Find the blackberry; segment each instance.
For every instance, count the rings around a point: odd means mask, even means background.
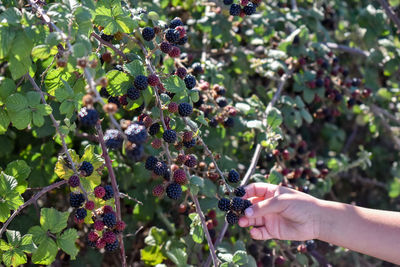
[[[160,81],[159,77],[155,74],[150,74],[148,77],[148,82],[150,86],[157,86],[160,82]]]
[[[155,167],[158,161],[158,159],[157,158],[153,156],[149,156],[146,160],[145,164],[145,168],[148,170],[154,170]]]
[[[187,141],[187,142],[192,140],[193,136],[193,132],[189,131],[185,131],[183,134],[183,141]]]
[[[240,186],[241,187],[237,187],[234,191],[234,194],[238,197],[243,197],[246,193],[246,189],[245,191],[244,187]]]
[[[122,147],[123,142],[123,138],[121,134],[118,130],[114,129],[109,129],[105,132],[104,139],[105,143],[108,149],[118,149]]]
[[[223,0],[223,2],[225,5],[229,5],[233,4],[233,0]]]
[[[358,87],[360,84],[360,80],[357,78],[353,78],[351,82],[351,85],[354,87]]]
[[[180,18],[173,18],[175,19],[171,20],[169,27],[169,28],[174,29],[179,26],[183,26],[184,25]]]
[[[107,35],[103,33],[100,34],[101,39],[102,39],[107,42],[111,42],[114,38],[114,36],[112,35]]]
[[[242,212],[243,212],[248,208],[251,206],[252,206],[252,204],[250,200],[246,199],[243,201],[243,205]]]
[[[145,90],[147,88],[148,84],[148,80],[146,76],[142,75],[139,75],[135,77],[134,84],[135,87],[140,90]]]
[[[164,180],[169,181],[170,181],[171,176],[171,172],[168,170],[164,173],[163,178]]]
[[[188,37],[187,36],[183,36],[185,37],[180,38],[176,44],[179,45],[183,45],[187,43],[188,39]]]
[[[87,245],[94,248],[95,246],[96,248],[96,243],[97,242],[93,241],[88,240],[87,243]]]
[[[125,131],[126,136],[127,134],[127,139],[131,142],[137,144],[141,144],[145,142],[147,138],[147,133],[146,129],[144,125],[136,124],[138,123],[132,123]]]
[[[218,203],[218,208],[222,211],[229,211],[230,209],[230,200],[226,198],[221,198]]]
[[[110,96],[110,95],[105,87],[102,87],[100,90],[100,96],[105,98],[109,98]]]
[[[228,211],[225,218],[228,223],[228,224],[232,225],[237,223],[239,219],[238,215],[237,215],[232,211]]]
[[[171,51],[172,47],[172,46],[169,42],[165,41],[164,41],[160,44],[160,48],[162,52],[167,54]]]
[[[180,52],[181,52],[179,48],[180,47],[174,46],[173,46],[171,50],[168,54],[170,57],[175,58],[176,58],[180,56]]]
[[[113,228],[116,224],[116,218],[114,213],[108,213],[104,215],[103,220],[104,225],[108,227],[109,228]]]
[[[69,178],[68,182],[70,186],[74,188],[79,186],[80,184],[80,178],[78,176],[74,175],[73,175]]]
[[[218,122],[216,118],[212,118],[209,123],[209,126],[212,127],[217,127],[218,126]]]
[[[104,227],[104,225],[103,221],[98,220],[96,221],[95,221],[93,225],[94,229],[98,231],[102,231]]]
[[[294,45],[296,45],[300,43],[300,39],[299,35],[296,35],[293,40],[292,43]]]
[[[92,201],[87,201],[85,204],[85,209],[89,210],[93,210],[95,207],[95,203]]]
[[[84,161],[83,161],[80,166],[79,171],[81,171],[83,176],[87,176],[86,177],[91,175],[92,174],[94,169],[92,164],[90,162]]]
[[[110,244],[111,243],[107,243],[105,246],[105,250],[109,252],[111,252],[117,249],[119,245],[119,241],[117,239],[115,242]]]
[[[181,185],[186,184],[187,180],[187,177],[185,171],[183,169],[179,169],[174,172],[173,177],[175,182]]]
[[[244,13],[247,15],[253,15],[256,11],[256,6],[252,3],[250,2],[248,5],[243,8]]]
[[[153,170],[156,175],[162,176],[168,171],[168,167],[165,162],[160,161],[155,164],[157,165],[155,165]]]
[[[179,31],[178,31],[174,29],[168,29],[165,34],[165,39],[169,42],[173,44],[175,44],[179,41],[180,37],[180,35]]]
[[[224,96],[226,93],[226,89],[223,87],[218,87],[220,88],[216,91],[217,93],[217,95],[222,96]]]
[[[196,142],[196,141],[197,140],[193,139],[189,141],[183,141],[183,145],[187,148],[191,148],[191,147],[195,146]]]
[[[316,249],[316,244],[314,240],[309,240],[305,241],[305,244],[308,252],[310,252]]]
[[[90,109],[86,107],[84,107],[79,111],[78,116],[83,126],[93,126],[97,123],[98,119],[98,112],[94,109]]]
[[[186,68],[182,67],[179,67],[176,71],[176,75],[182,79],[184,79],[187,74],[187,72]]]
[[[219,107],[223,108],[223,107],[227,106],[228,103],[227,102],[226,98],[221,96],[222,97],[218,97],[216,100],[217,103]]]
[[[130,98],[132,100],[136,100],[140,98],[140,91],[136,88],[134,87],[132,87],[127,90],[127,94],[128,98]]]
[[[166,130],[163,134],[163,138],[165,142],[170,143],[174,143],[176,140],[177,136],[175,131],[173,130],[167,129],[169,130]]]
[[[116,65],[112,68],[115,70],[121,71],[122,72],[123,71],[123,67],[120,65]]]
[[[126,227],[126,223],[123,221],[117,221],[115,228],[117,231],[123,231]]]
[[[189,116],[191,115],[193,111],[193,107],[188,103],[187,103],[183,102],[185,103],[180,103],[178,107],[178,111],[180,116],[185,117]]]
[[[188,155],[187,154],[186,159],[184,163],[186,166],[192,168],[196,166],[197,162],[197,158],[193,155]]]
[[[225,128],[232,128],[234,126],[234,122],[233,118],[229,117],[225,119],[223,123]]]
[[[105,234],[104,232],[102,237],[106,242],[106,243],[110,244],[115,242],[116,240],[116,236],[114,232],[110,231],[106,231]]]
[[[196,62],[198,63],[195,63],[192,65],[193,73],[194,74],[196,75],[201,74],[204,72],[202,67],[200,63]]]
[[[144,152],[144,146],[141,144],[135,144],[132,148],[128,149],[127,148],[126,154],[129,159],[135,162],[137,162],[141,160],[143,156]]]
[[[236,183],[240,180],[240,176],[238,172],[235,170],[233,169],[229,171],[228,176],[228,181],[232,183]]]
[[[155,33],[153,28],[149,27],[145,27],[142,31],[142,36],[144,40],[149,41],[153,40],[155,36]]]
[[[164,192],[164,188],[162,184],[158,184],[160,185],[156,185],[153,189],[152,192],[153,196],[160,197]]]
[[[315,82],[316,86],[318,87],[322,87],[324,85],[324,81],[321,79],[317,79]]]
[[[270,161],[274,160],[275,157],[274,156],[272,153],[268,153],[266,156],[266,161],[268,162],[272,162]]]
[[[75,217],[79,220],[83,220],[87,215],[87,213],[86,209],[82,208],[78,208],[76,211]]]
[[[124,96],[120,96],[119,99],[121,105],[124,106],[128,105],[127,95],[122,95]]]
[[[241,9],[240,5],[236,4],[232,4],[230,7],[230,15],[235,16],[239,16],[241,11]]]
[[[121,105],[119,99],[119,97],[117,96],[110,96],[108,99],[108,103],[113,103],[117,105],[117,107],[120,107]]]
[[[114,192],[112,186],[110,185],[106,185],[105,187],[104,185],[105,193],[105,194],[102,199],[104,200],[108,200],[112,198],[114,196]]]
[[[76,194],[75,194],[71,192],[70,195],[70,206],[76,208],[77,208],[81,207],[85,200],[84,195],[80,193]]]
[[[238,197],[234,197],[231,201],[230,205],[230,209],[234,211],[237,211],[238,212],[242,210],[244,205],[244,200],[242,198]]]
[[[103,198],[106,192],[105,191],[104,187],[100,186],[96,186],[94,189],[94,193],[96,198]]]
[[[154,123],[150,126],[148,131],[151,136],[153,136],[157,134],[160,130],[160,124],[158,123]]]
[[[189,90],[195,87],[196,85],[196,81],[195,77],[191,75],[187,75],[184,79],[185,84],[187,89],[189,89]]]
[[[180,198],[182,194],[182,189],[180,185],[176,183],[171,183],[171,184],[167,186],[166,191],[167,196],[172,199],[176,200]]]

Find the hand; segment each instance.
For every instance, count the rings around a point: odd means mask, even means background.
[[[319,225],[319,220],[317,199],[307,194],[281,186],[265,183],[254,183],[246,187],[246,193],[243,199],[249,199],[253,204],[250,208],[246,209],[245,214],[238,222],[241,227],[255,226],[250,231],[252,238],[259,240],[275,239],[290,240],[296,240],[300,241],[318,238],[320,226]]]

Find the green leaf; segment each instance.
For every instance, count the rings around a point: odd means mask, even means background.
[[[18,112],[23,110],[27,108],[28,106],[28,102],[26,97],[21,94],[17,93],[10,95],[6,100],[6,106],[9,111]]]
[[[263,130],[263,126],[261,121],[259,120],[250,120],[252,121],[248,121],[246,124],[247,127],[250,128],[255,128],[261,130]]]
[[[9,244],[10,244],[14,247],[16,247],[19,243],[21,239],[21,235],[19,231],[7,230],[6,233],[7,239]]]
[[[2,105],[10,95],[16,91],[16,86],[15,82],[11,79],[2,77],[0,77],[0,105]]]
[[[196,212],[196,214],[189,216],[192,221],[191,225],[190,226],[190,235],[191,235],[194,242],[199,243],[199,244],[203,242],[204,238],[204,233],[203,229],[201,225],[201,221],[199,216]]]
[[[5,265],[8,266],[19,266],[24,264],[27,263],[27,258],[24,252],[18,249],[13,249],[13,250],[5,252],[2,257],[2,259]]]
[[[1,109],[0,112],[0,134],[4,134],[8,129],[10,123],[10,119],[7,112],[6,111]]]
[[[283,178],[282,174],[274,170],[272,170],[268,177],[268,182],[272,184],[279,184],[283,179]]]
[[[55,170],[54,171],[57,176],[62,179],[67,179],[74,174],[73,170],[67,167],[67,165],[62,156],[60,156],[59,155],[58,160],[55,166]],[[74,150],[70,149],[69,150],[68,149],[69,153],[70,154],[75,165],[79,162],[79,157]]]
[[[145,75],[145,70],[143,64],[141,60],[133,60],[133,61],[129,63],[124,65],[124,69],[131,75],[135,77],[139,75]]]
[[[71,258],[71,259],[75,259],[77,254],[79,253],[79,250],[75,243],[77,238],[79,237],[77,233],[77,230],[75,229],[70,228],[65,231],[60,235],[57,236],[57,240],[56,241],[58,246],[65,252],[72,257]]]
[[[195,195],[197,195],[200,189],[200,188],[204,187],[204,179],[198,176],[192,176],[190,179],[190,185],[189,183],[190,191]]]
[[[107,80],[108,78],[108,85],[107,89],[108,93],[112,96],[118,96],[126,94],[128,89],[132,86],[132,82],[129,76],[123,72],[116,70],[110,70],[106,75]]]
[[[303,97],[306,103],[310,104],[314,99],[315,97],[315,92],[307,87],[307,88],[304,89],[303,93]]]
[[[7,9],[0,14],[0,23],[2,24],[9,25],[20,26],[21,15],[21,11],[15,7],[11,7]]]
[[[14,80],[18,79],[22,76],[26,74],[31,66],[31,58],[30,56],[33,45],[32,40],[23,32],[19,32],[15,39],[13,43],[17,44],[11,47],[9,59],[9,68],[12,76]]]
[[[267,124],[273,129],[279,127],[283,120],[282,117],[281,113],[278,109],[273,107],[269,107],[267,110]]]
[[[48,238],[47,233],[48,232],[41,227],[37,225],[32,227],[31,227],[28,232],[28,233],[32,235],[33,241],[36,244],[40,244],[45,241],[46,238]]]
[[[9,27],[4,26],[0,26],[0,59],[3,59],[8,56],[8,54],[12,46],[15,36],[16,32],[12,29]]]
[[[28,178],[29,175],[31,171],[31,169],[28,165],[24,160],[17,160],[10,162],[7,166],[5,173],[12,176],[17,179],[18,182],[23,181]]]
[[[9,118],[10,118],[13,125],[13,126],[19,130],[21,130],[27,128],[31,121],[32,117],[32,113],[29,109],[25,109],[17,112],[13,111],[8,111]]]
[[[188,256],[184,249],[180,248],[171,248],[166,251],[166,254],[178,267],[183,266],[187,266],[187,258]]]
[[[300,112],[300,113],[304,120],[308,123],[312,123],[313,119],[313,118],[309,112],[307,112],[309,111],[305,109],[301,109]]]
[[[163,79],[163,84],[166,90],[172,93],[179,93],[186,92],[186,87],[184,81],[177,76],[175,75],[173,75],[164,80]]]
[[[42,59],[42,60],[47,58],[51,56],[51,51],[50,46],[46,44],[42,44],[42,45],[35,46],[32,50],[32,56],[34,61],[36,61],[38,59]]]
[[[236,251],[233,256],[232,260],[235,264],[239,265],[243,265],[247,264],[248,260],[248,257],[246,251],[243,251],[239,250],[241,251]]]
[[[168,236],[167,232],[163,229],[158,228],[154,226],[150,229],[150,231],[148,235],[145,239],[145,243],[150,246],[159,246],[166,242],[168,237]]]
[[[163,254],[161,248],[157,246],[146,246],[145,248],[140,250],[141,258],[142,261],[147,265],[149,265],[154,266],[163,262],[163,260],[167,259]]]
[[[41,243],[37,249],[32,255],[32,261],[34,264],[38,264],[49,265],[54,262],[56,256],[58,251],[58,248],[56,244],[50,237],[46,237],[42,243]]]
[[[47,89],[47,91],[50,95],[55,96],[55,94],[56,90],[60,89],[61,91],[65,89],[65,82],[71,83],[75,81],[76,80],[72,75],[71,73],[65,70],[61,69],[51,69],[47,74],[45,78],[45,86]],[[72,94],[71,97],[73,97],[73,93],[74,92],[69,93]]]
[[[0,202],[0,222],[6,221],[10,214],[10,210],[15,210],[24,203],[21,195],[17,191],[17,187],[18,183],[15,178],[6,174],[3,171],[0,175],[0,199],[3,199]]]
[[[60,212],[53,208],[42,208],[41,210],[40,223],[43,229],[47,231],[48,230],[53,233],[58,233],[60,232],[67,227],[67,221],[70,213],[68,212]]]
[[[36,250],[36,246],[33,241],[33,236],[31,234],[27,234],[23,236],[20,243],[19,248],[20,249],[26,253],[31,253]]]

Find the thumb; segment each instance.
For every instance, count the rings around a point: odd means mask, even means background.
[[[245,213],[246,217],[250,218],[254,218],[266,215],[272,213],[277,213],[283,211],[285,207],[284,207],[282,199],[279,199],[277,195],[276,197],[269,198],[259,202],[255,203],[250,207],[245,210]]]

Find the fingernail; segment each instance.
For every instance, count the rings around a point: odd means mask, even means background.
[[[252,208],[247,208],[245,211],[245,215],[247,216],[251,216],[255,213],[254,212]]]

